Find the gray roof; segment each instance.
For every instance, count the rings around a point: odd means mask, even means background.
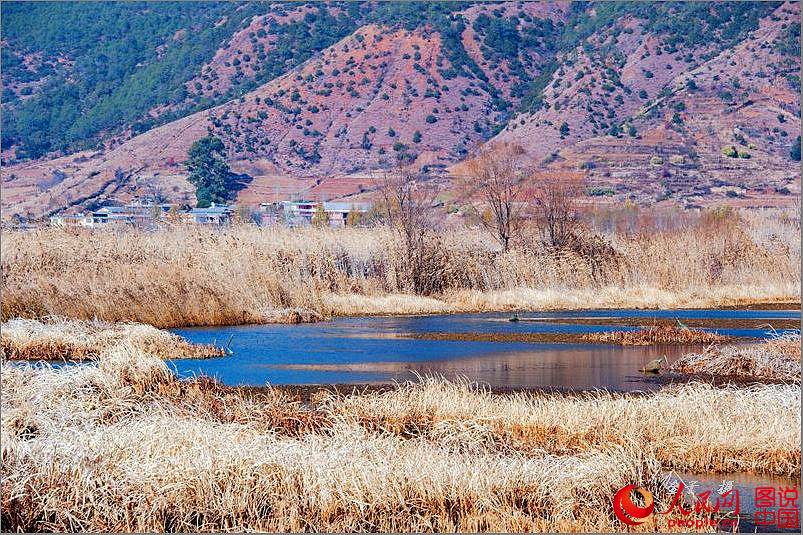
[[[203,208],[194,208],[189,212],[193,215],[223,215],[231,213],[233,210],[232,208],[226,205],[214,205],[209,207]]]

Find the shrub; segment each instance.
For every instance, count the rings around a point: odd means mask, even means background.
[[[589,187],[587,190],[587,195],[592,196],[613,196],[615,193],[614,189],[609,187]]]

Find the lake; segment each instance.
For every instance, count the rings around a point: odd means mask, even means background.
[[[418,375],[439,375],[449,378],[463,378],[501,388],[569,389],[574,390],[601,388],[620,391],[649,390],[658,387],[655,378],[637,372],[647,361],[665,356],[670,363],[682,353],[701,350],[702,346],[623,346],[582,343],[550,343],[437,339],[445,333],[475,335],[538,333],[559,333],[567,335],[616,330],[632,330],[651,321],[679,321],[693,326],[698,324],[724,335],[761,338],[769,336],[772,329],[800,321],[800,310],[625,310],[619,309],[515,313],[523,321],[511,322],[512,313],[492,313],[428,316],[339,318],[319,323],[295,325],[256,325],[176,329],[176,333],[193,342],[225,344],[230,341],[231,356],[204,360],[175,360],[172,364],[179,376],[208,375],[230,385],[384,383],[414,379]]]

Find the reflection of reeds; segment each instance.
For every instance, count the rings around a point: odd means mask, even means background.
[[[223,348],[207,345],[190,344],[179,336],[147,325],[127,323],[111,324],[99,321],[72,320],[58,317],[47,317],[41,321],[16,318],[2,324],[2,349],[4,357],[11,360],[84,360],[97,358],[102,351],[123,342],[134,344],[146,353],[165,359],[174,358],[202,358],[221,355],[225,352]]]
[[[669,388],[653,395],[625,396],[601,392],[585,395],[494,395],[463,384],[435,380],[401,385],[385,393],[317,394],[303,405],[276,388],[247,394],[204,379],[178,382],[161,360],[123,343],[103,352],[96,362],[63,368],[4,363],[2,369],[2,524],[8,530],[199,531],[453,531],[609,531],[622,529],[611,509],[612,494],[628,482],[647,487],[667,506],[657,481],[666,466],[698,470],[735,469],[789,474],[800,469],[799,415],[800,389],[786,385],[740,389],[693,385]],[[663,516],[651,517],[640,529],[665,530]]]
[[[701,353],[684,355],[672,365],[671,371],[687,374],[699,374],[738,378],[748,380],[764,380],[800,383],[801,378],[800,347],[801,341],[799,333],[789,333],[773,337],[768,341],[756,344],[719,347],[711,346]]]
[[[712,332],[671,325],[662,325],[653,327],[644,327],[631,331],[612,331],[583,334],[583,340],[587,342],[642,346],[646,345],[669,344],[708,344],[726,341],[729,337]]]
[[[307,229],[259,228],[243,224],[219,231],[180,225],[151,232],[83,232],[52,229],[4,232],[2,251],[2,318],[44,316],[50,314],[110,321],[137,321],[161,327],[279,321],[298,321],[336,314],[371,314],[598,307],[669,307],[725,305],[759,301],[799,301],[799,225],[794,218],[781,219],[768,214],[754,213],[727,221],[641,235],[612,235],[606,241],[585,234],[559,250],[523,238],[505,253],[498,251],[489,238],[471,229],[454,230],[428,241],[417,279],[429,281],[430,295],[413,295],[407,269],[409,258],[399,237],[388,228]]]

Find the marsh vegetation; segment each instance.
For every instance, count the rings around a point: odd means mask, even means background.
[[[637,233],[615,227],[579,230],[563,246],[544,245],[536,228],[529,236],[525,231],[504,252],[490,236],[462,227],[443,232],[413,235],[417,253],[411,256],[406,238],[391,226],[337,229],[259,228],[245,223],[220,230],[169,224],[155,231],[81,232],[50,229],[4,232],[2,248],[2,319],[59,315],[73,318],[139,322],[161,327],[296,321],[336,315],[401,314],[540,309],[648,307],[707,307],[763,302],[800,302],[800,224],[795,215],[777,212],[739,212],[725,211],[706,213],[679,226],[649,226],[640,220]]]
[[[684,374],[717,377],[728,377],[750,381],[777,381],[801,384],[801,341],[799,332],[780,334],[763,343],[722,346],[712,345],[700,353],[691,353],[683,356],[671,365],[671,370]]]
[[[334,392],[323,388],[303,400],[280,387],[248,391],[226,387],[206,378],[179,382],[161,360],[125,342],[102,351],[93,362],[65,367],[4,362],[2,366],[2,520],[5,530],[236,531],[612,531],[620,527],[611,510],[611,495],[627,483],[654,488],[662,506],[670,496],[658,485],[662,470],[731,471],[792,475],[800,472],[800,388],[793,385],[756,385],[749,388],[719,387],[698,383],[672,386],[647,395],[612,394],[602,391],[583,394],[496,394],[475,385],[432,378],[377,391]],[[652,516],[640,529],[666,529],[660,516]]]

